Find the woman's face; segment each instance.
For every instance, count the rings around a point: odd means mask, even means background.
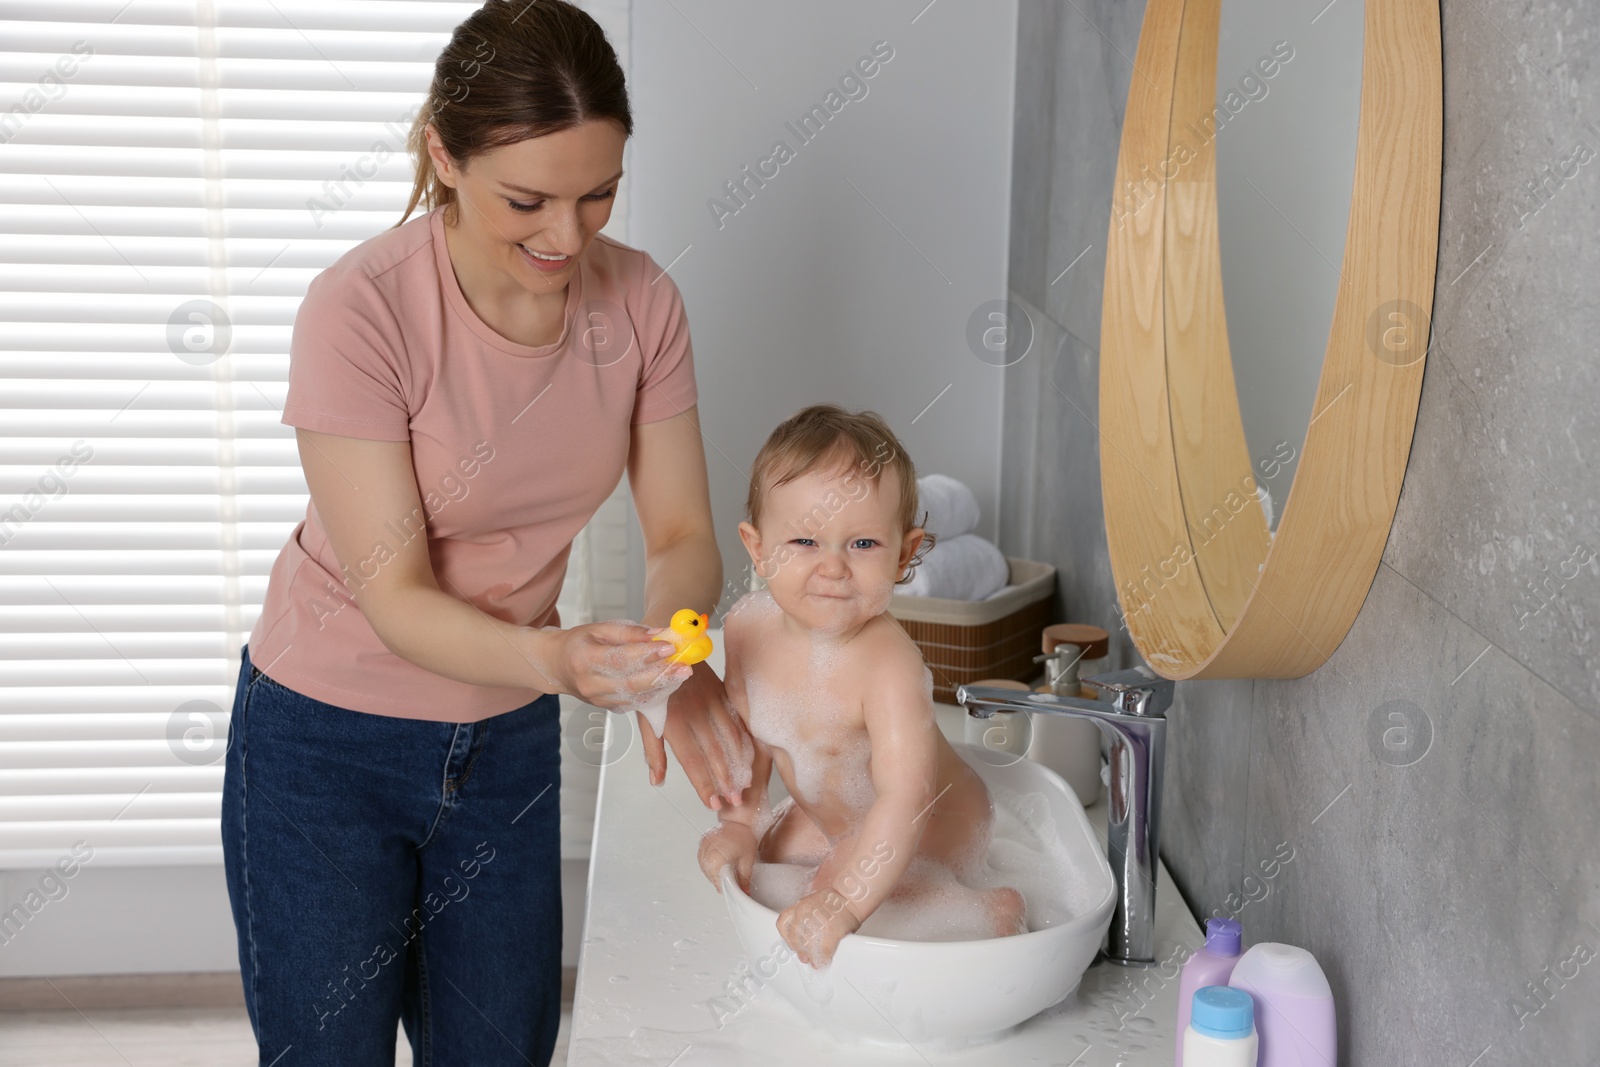
[[[454,224],[485,263],[499,270],[513,283],[538,296],[564,289],[584,249],[609,219],[620,176],[625,137],[621,126],[610,120],[594,120],[566,130],[501,146],[474,158],[463,168],[450,159],[431,124],[427,131],[430,154],[441,181],[455,189],[460,203]],[[542,260],[532,253],[556,258]]]

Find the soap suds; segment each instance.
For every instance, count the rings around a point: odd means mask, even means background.
[[[620,644],[608,649],[595,669],[597,673],[613,681],[617,687],[604,696],[610,711],[621,714],[641,712],[657,738],[663,737],[669,699],[683,682],[672,674],[678,666],[659,659],[653,687],[642,692],[631,692],[623,680],[648,666],[650,661],[640,664],[634,647],[629,644]],[[616,622],[634,626],[642,625],[631,619],[623,619]]]
[[[643,715],[657,738],[662,738],[668,710],[668,703],[671,695],[678,687],[678,683],[668,687],[651,690],[645,699],[629,708],[618,707],[618,711],[637,711]]]
[[[790,692],[769,684],[758,672],[746,671],[744,678],[751,732],[770,747],[784,751],[793,769],[793,790],[810,805],[826,796],[839,799],[861,818],[877,797],[870,778],[870,743],[864,735],[834,751],[817,751],[832,747],[828,720],[839,717],[840,704],[827,690],[828,671],[836,664],[836,656],[813,645],[812,673],[805,688]],[[799,724],[803,721],[813,726],[813,740],[802,735]]]
[[[769,589],[765,588],[744,593],[732,606],[723,618],[724,633],[729,621],[737,617],[741,619],[741,625],[747,621],[754,621],[772,616],[780,610]]]
[[[995,814],[992,834],[983,858],[960,875],[925,857],[914,858],[902,880],[917,888],[913,896],[885,901],[860,927],[860,934],[898,940],[929,941],[979,940],[995,936],[974,891],[1011,886],[1020,892],[1026,905],[1027,928],[1031,932],[1060,925],[1088,912],[1097,902],[1087,875],[1071,863],[1049,812],[1048,798],[1042,793],[1024,794],[990,783]],[[817,867],[756,862],[751,879],[751,898],[779,913],[803,897]]]
[[[597,673],[617,683],[617,688],[606,696],[612,704],[609,710],[622,714],[636,711],[642,713],[657,738],[662,737],[666,718],[668,701],[685,680],[675,676],[676,665],[661,662],[653,687],[642,692],[630,692],[622,680],[632,675],[639,669],[630,665],[631,658],[626,647],[618,647],[610,652],[604,661],[596,667]]]
[[[730,736],[730,731],[719,717],[712,716],[711,721],[712,731],[730,773],[729,787],[741,795],[753,781],[754,744],[743,730],[732,731],[737,737]]]

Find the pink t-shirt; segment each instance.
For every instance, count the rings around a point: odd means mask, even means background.
[[[425,532],[439,588],[506,622],[535,627],[560,624],[555,605],[574,536],[619,483],[630,448],[630,425],[672,417],[697,403],[688,323],[678,288],[648,254],[600,235],[592,239],[568,285],[564,331],[557,342],[534,348],[505,339],[474,314],[460,290],[445,242],[441,208],[360,243],[313,279],[295,318],[284,424],[351,437],[410,442],[424,515],[390,519],[382,539],[351,565],[357,577],[370,580],[396,547]],[[275,680],[323,702],[366,712],[451,722],[477,721],[524,705],[540,695],[537,689],[478,686],[438,675],[388,651],[357,606],[313,503],[275,560],[261,613],[247,642],[252,663]]]

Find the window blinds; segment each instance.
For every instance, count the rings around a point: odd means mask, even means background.
[[[240,650],[260,610],[270,566],[307,504],[292,428],[280,424],[293,316],[309,280],[346,250],[398,221],[412,181],[404,137],[450,31],[479,5],[477,0],[0,0],[0,868],[48,867],[86,840],[96,865],[220,863],[218,823],[225,739]],[[563,603],[564,618],[587,617],[588,605]]]

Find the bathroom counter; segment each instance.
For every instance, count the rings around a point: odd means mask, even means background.
[[[715,825],[716,815],[700,803],[679,766],[672,761],[663,787],[650,787],[633,717],[606,716],[612,727],[628,723],[618,740],[632,740],[601,772],[584,930],[567,1061],[573,1067],[612,1067],[623,1064],[681,1067],[772,1065],[851,1067],[857,1064],[1032,1064],[1071,1067],[1170,1065],[1173,1057],[1179,963],[1204,939],[1162,863],[1157,892],[1157,958],[1166,965],[1131,969],[1100,960],[1087,970],[1077,992],[995,1043],[949,1054],[927,1049],[888,1050],[838,1044],[808,1026],[792,1007],[751,973],[719,892],[702,876],[696,860],[700,834]],[[939,723],[947,735],[960,740],[964,711],[951,705],[937,705]],[[1104,834],[1104,800],[1086,810],[1091,822]]]

